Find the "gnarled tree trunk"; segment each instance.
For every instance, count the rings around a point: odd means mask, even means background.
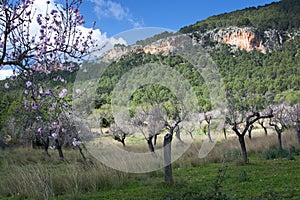
[[[248,163],[248,157],[246,149],[246,145],[244,137],[244,135],[240,135],[238,136],[241,148],[242,154],[242,160],[245,164]]]
[[[56,140],[55,138],[56,147],[58,151],[60,159],[64,160],[64,156],[62,151],[62,147],[61,146],[58,137]]]
[[[299,146],[300,144],[300,122],[298,122],[297,125],[296,129],[297,133],[297,135]]]
[[[173,181],[172,169],[171,160],[171,148],[172,134],[169,133],[164,136],[163,148],[164,158],[164,169],[165,181],[169,183],[172,183]]]
[[[154,146],[152,142],[153,136],[150,136],[147,140],[148,147],[151,153],[154,153],[155,149],[154,150]]]

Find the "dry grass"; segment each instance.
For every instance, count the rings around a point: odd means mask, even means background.
[[[125,173],[120,172],[107,167],[93,159],[89,159],[88,161],[83,161],[77,152],[69,150],[65,151],[65,156],[70,159],[67,161],[63,161],[56,159],[57,155],[53,155],[53,158],[49,158],[40,151],[24,148],[18,148],[16,149],[8,150],[1,152],[0,173],[0,196],[9,196],[22,199],[26,198],[31,199],[51,199],[57,195],[66,194],[72,195],[74,197],[87,192],[95,192],[105,188],[117,188],[124,184],[128,175]],[[55,152],[50,153],[54,154]]]
[[[198,156],[202,143],[198,141],[194,142],[183,156],[174,163],[174,167],[183,167],[198,166],[205,165],[211,163],[227,161],[234,161],[239,163],[241,159],[240,146],[238,139],[232,135],[228,140],[223,140],[218,142],[212,150],[205,158],[201,159]],[[263,134],[253,134],[251,141],[246,135],[245,138],[246,142],[246,146],[248,154],[260,154],[270,149],[277,148],[278,142],[277,135],[274,133],[270,133],[267,137]],[[288,149],[293,148],[300,149],[300,145],[298,143],[296,133],[292,130],[287,130],[282,136],[283,149]]]

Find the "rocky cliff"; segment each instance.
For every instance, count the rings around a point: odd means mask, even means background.
[[[146,53],[155,54],[162,53],[163,55],[167,55],[173,52],[175,48],[183,47],[186,43],[191,42],[191,38],[186,35],[179,35],[175,36],[172,36],[162,39],[156,41],[148,45],[142,46],[143,45],[123,46],[116,46],[112,49],[107,52],[102,59],[106,61],[112,60],[116,60],[120,58],[124,55],[131,53]]]
[[[203,33],[197,32],[190,33],[188,34],[171,36],[164,39],[161,39],[148,45],[143,46],[139,45],[127,46],[117,46],[107,52],[103,59],[106,60],[115,60],[120,58],[124,55],[131,53],[149,53],[154,54],[161,53],[167,55],[175,49],[183,45],[187,40],[187,36],[191,37],[193,41],[200,44],[205,48],[211,49],[212,48],[217,48],[219,43],[226,44],[231,46],[233,50],[238,49],[243,49],[247,51],[257,50],[263,53],[276,50],[281,47],[284,41],[292,39],[296,35],[300,35],[299,31],[292,34],[283,33],[273,29],[266,31],[262,32],[254,28],[248,27],[243,28],[237,27],[226,27],[228,28],[216,29],[208,31]],[[285,36],[285,40],[283,39]]]
[[[203,33],[195,32],[190,34],[197,40],[197,42],[203,45],[208,45],[212,42],[224,43],[232,46],[232,48],[236,48],[243,49],[247,51],[257,50],[263,52],[261,53],[265,53],[268,51],[272,51],[280,47],[283,42],[283,38],[282,33],[276,30],[270,30],[262,32],[254,28],[248,27],[243,28],[235,27],[226,27],[228,28],[216,29]]]

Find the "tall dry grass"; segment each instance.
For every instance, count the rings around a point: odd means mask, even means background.
[[[126,182],[128,174],[117,171],[107,167],[93,159],[92,158],[87,161],[81,160],[79,153],[72,151],[65,151],[65,156],[70,159],[66,161],[62,161],[58,159],[48,157],[42,154],[41,151],[24,148],[19,148],[17,149],[1,151],[0,174],[0,196],[12,197],[22,199],[26,198],[31,199],[52,199],[59,195],[66,194],[71,195],[71,198],[76,197],[83,193],[90,192],[95,192],[107,188],[117,188],[122,186]]]
[[[175,162],[173,166],[178,167],[188,167],[205,165],[211,163],[227,161],[234,161],[239,162],[241,159],[241,150],[239,142],[237,138],[233,135],[227,140],[222,140],[217,142],[215,146],[212,150],[205,158],[201,159],[198,156],[202,143],[196,140],[185,153],[182,157]],[[250,139],[246,136],[245,136],[247,152],[249,155],[254,154],[260,155],[270,149],[276,149],[278,146],[278,141],[276,133],[271,133],[266,136],[263,134],[253,134],[252,139]],[[288,149],[295,148],[300,150],[300,146],[297,140],[297,136],[294,130],[288,130],[282,134],[282,141],[284,149]]]

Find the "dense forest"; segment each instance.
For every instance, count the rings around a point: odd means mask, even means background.
[[[205,20],[198,22],[192,25],[186,26],[180,29],[179,32],[184,33],[190,33],[196,31],[204,32],[208,30],[212,30],[217,28],[221,28],[230,26],[245,27],[254,27],[263,31],[265,30],[272,29],[283,31],[298,29],[300,25],[300,18],[299,14],[300,6],[300,2],[297,0],[283,0],[281,1],[272,3],[268,5],[248,8],[245,9],[223,14],[210,17]]]

